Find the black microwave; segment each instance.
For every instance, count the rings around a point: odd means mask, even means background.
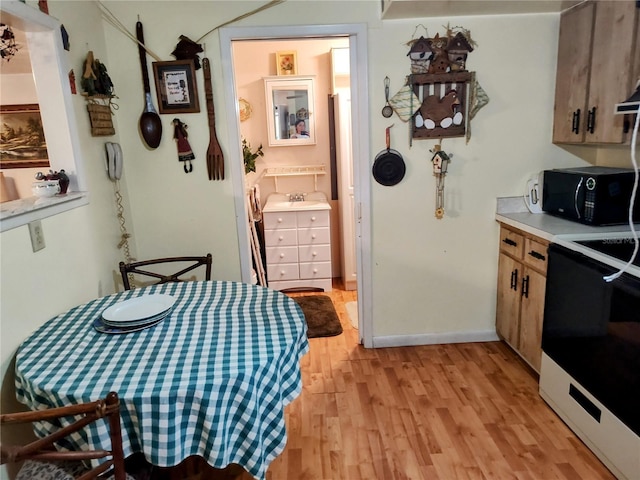
[[[611,225],[628,223],[630,201],[636,175],[632,169],[592,166],[574,168],[547,170],[543,171],[542,200],[542,210],[548,213],[589,225]],[[634,201],[633,218],[635,223],[640,219],[640,191]]]

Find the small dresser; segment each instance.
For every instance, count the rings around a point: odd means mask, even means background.
[[[264,237],[266,256],[268,287],[277,290],[308,287],[321,288],[325,291],[331,291],[332,286],[330,218],[330,207],[323,193],[316,192],[306,195],[304,201],[292,201],[284,194],[271,194],[263,210]]]

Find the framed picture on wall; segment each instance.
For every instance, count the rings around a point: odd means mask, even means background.
[[[48,154],[42,121],[38,104],[24,104],[20,105],[0,105],[0,123],[2,127],[0,142],[0,168],[18,168],[49,167]]]
[[[277,75],[297,75],[297,51],[280,51],[276,53],[276,67]]]
[[[159,107],[159,113],[164,114],[187,113],[198,113],[200,110],[196,85],[194,60],[176,60],[178,61],[157,62],[153,62],[153,66],[154,76]]]

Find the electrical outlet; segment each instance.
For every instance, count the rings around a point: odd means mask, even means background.
[[[31,240],[33,253],[45,248],[45,241],[41,221],[39,220],[28,223]]]

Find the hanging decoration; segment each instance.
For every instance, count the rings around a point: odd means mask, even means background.
[[[187,139],[188,135],[186,130],[188,126],[182,122],[177,118],[173,118],[174,132],[174,140],[176,140],[178,153],[178,160],[183,163],[183,168],[185,173],[190,173],[194,170],[191,161],[196,158]]]
[[[436,178],[436,184],[435,215],[436,219],[442,219],[445,213],[444,206],[444,184],[449,162],[453,156],[452,154],[448,154],[441,149],[441,145],[437,144],[430,151],[433,155],[431,161],[433,165],[433,173]]]
[[[421,36],[408,42],[411,74],[407,78],[407,84],[389,101],[394,110],[403,121],[410,121],[410,140],[451,137],[465,137],[469,140],[469,122],[472,117],[469,111],[473,99],[473,114],[488,102],[488,97],[476,81],[475,72],[467,71],[467,60],[469,53],[473,52],[475,44],[471,37],[470,31],[461,27],[446,27],[445,34],[436,33],[435,37]]]
[[[10,26],[0,22],[0,55],[2,60],[10,61],[10,60],[18,51],[18,46],[15,40],[15,35]]]
[[[85,96],[87,101],[87,108],[90,120],[92,136],[111,136],[115,134],[115,131],[112,120],[113,111],[118,109],[118,105],[113,102],[115,96],[113,93],[114,86],[112,81],[108,74],[106,66],[94,57],[93,51],[89,51],[83,65],[83,72],[81,80],[81,86],[84,91],[83,96]]]

